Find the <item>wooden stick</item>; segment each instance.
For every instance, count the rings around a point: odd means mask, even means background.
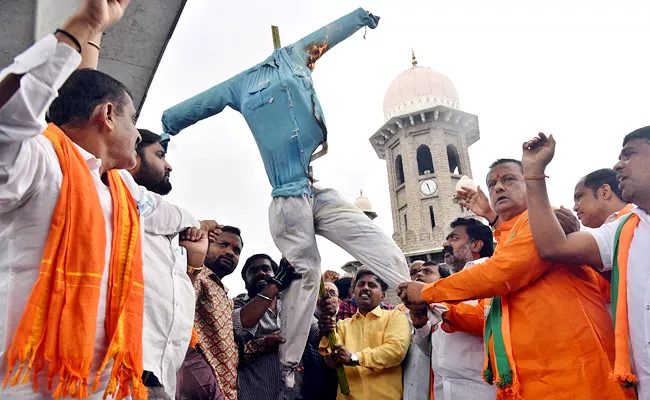
[[[348,383],[343,366],[336,367],[336,372],[339,385],[342,394],[346,396],[350,394],[349,384]],[[332,345],[336,344],[336,337],[335,332],[330,332],[327,336],[329,341],[330,349]],[[322,298],[325,294],[325,290],[324,281],[321,275],[320,288],[319,293]]]
[[[279,30],[278,26],[271,26],[273,42],[274,49],[278,49],[281,48],[280,38],[279,34]]]

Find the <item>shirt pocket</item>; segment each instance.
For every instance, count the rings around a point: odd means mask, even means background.
[[[248,91],[248,97],[246,101],[247,105],[250,110],[255,110],[263,106],[263,105],[271,103],[273,99],[270,95],[269,91],[267,90],[270,84],[270,79],[265,80],[260,82],[254,87]]]

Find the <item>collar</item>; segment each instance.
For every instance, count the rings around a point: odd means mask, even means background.
[[[476,265],[484,262],[489,259],[488,257],[484,257],[482,258],[478,258],[480,259],[470,261],[465,264],[464,269],[466,269],[472,267]]]
[[[501,244],[502,239],[508,240],[508,238],[502,235],[509,235],[510,231],[517,223],[519,221],[523,218],[527,218],[528,212],[527,210],[518,215],[506,221],[503,221],[499,227],[499,228],[494,231],[494,237],[497,242],[497,244]]]
[[[90,170],[97,170],[101,167],[102,163],[101,159],[97,158],[92,154],[84,149],[82,147],[75,143],[75,145],[77,149],[80,153],[86,162]]]
[[[381,309],[381,302],[380,305],[368,313],[369,314],[371,314],[379,318],[383,315],[384,311],[384,310]],[[354,318],[365,318],[359,311],[358,309],[357,311],[353,317]]]
[[[225,286],[220,278],[213,272],[208,268],[206,266],[205,269],[199,273],[199,276],[203,276],[210,279],[216,283],[218,285],[227,293],[228,293],[229,289]]]

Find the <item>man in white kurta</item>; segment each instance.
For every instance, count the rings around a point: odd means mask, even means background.
[[[485,352],[483,337],[471,333],[456,331],[449,333],[444,329],[439,317],[429,311],[430,319],[425,325],[415,329],[413,336],[413,342],[424,350],[430,349],[434,396],[435,400],[494,400],[496,396],[496,387],[489,385],[482,380],[482,372]],[[488,259],[493,254],[493,237],[491,229],[477,220],[469,218],[459,218],[451,224],[452,230],[447,237],[443,247],[445,261],[454,273],[466,268],[470,268]],[[474,300],[463,302],[471,306],[476,306],[478,302]]]

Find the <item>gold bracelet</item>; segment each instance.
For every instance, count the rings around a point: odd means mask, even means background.
[[[187,270],[188,274],[194,274],[203,270],[204,269],[204,265],[202,265],[199,267],[194,267],[190,265],[187,265]]]
[[[99,51],[100,51],[100,47],[99,44],[96,43],[92,41],[88,41],[87,43],[93,47],[94,47]]]

